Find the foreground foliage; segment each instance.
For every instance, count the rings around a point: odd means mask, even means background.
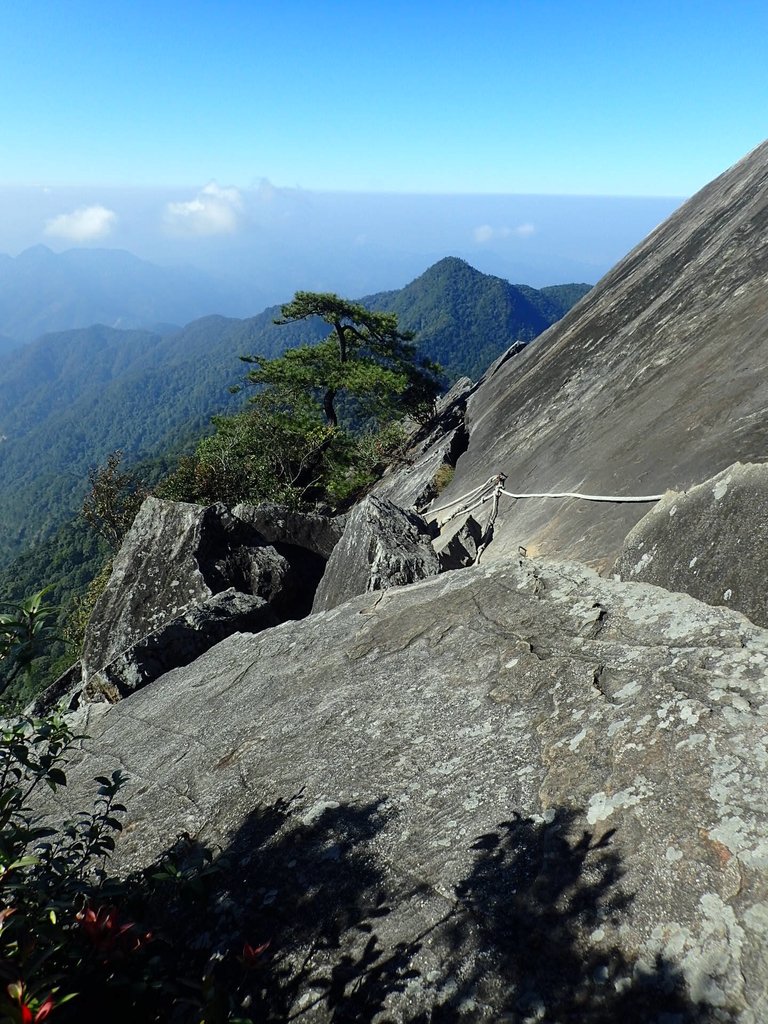
[[[82,739],[60,715],[43,718],[23,717],[0,721],[0,1024],[34,1024],[50,1019],[65,1022],[100,1020],[125,1021],[230,1022],[253,1019],[242,1012],[252,998],[248,992],[268,944],[242,943],[238,950],[190,951],[178,922],[190,913],[203,919],[210,912],[211,882],[221,869],[210,852],[183,837],[149,868],[125,879],[110,876],[107,867],[126,807],[117,800],[127,780],[121,770],[97,777],[94,804],[53,827],[38,812],[46,803],[40,791],[59,795],[67,782],[65,768],[74,748]],[[0,636],[0,661],[14,660],[21,672],[43,651],[47,638],[46,618],[52,610],[43,603],[44,591],[3,614]]]
[[[5,668],[0,683],[0,693],[21,674],[29,675],[34,660],[42,655],[57,636],[51,622],[56,609],[44,600],[50,588],[45,588],[37,593],[19,602],[3,602],[0,606],[5,609],[0,615],[0,664]]]
[[[243,942],[212,957],[209,950],[189,950],[179,925],[187,916],[203,920],[211,911],[212,886],[221,868],[210,852],[182,838],[148,869],[123,879],[110,876],[106,868],[126,808],[117,799],[127,780],[120,770],[95,778],[96,792],[93,808],[79,812],[56,828],[49,827],[32,809],[44,787],[56,794],[66,785],[65,763],[80,739],[59,716],[42,719],[22,718],[4,724],[0,733],[0,1024],[56,1021],[141,1021],[216,1022],[247,1020],[248,994],[268,945]]]

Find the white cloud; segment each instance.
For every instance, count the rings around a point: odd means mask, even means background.
[[[185,202],[171,202],[166,205],[165,222],[174,230],[184,234],[196,235],[233,234],[240,225],[243,204],[240,192],[235,188],[222,188],[215,182],[211,182],[202,189],[193,200]]]
[[[500,227],[494,227],[488,224],[480,225],[473,230],[473,237],[475,242],[479,244],[484,244],[495,240],[507,238],[514,234],[520,237],[528,237],[535,233],[536,229],[534,225],[530,223],[523,223],[513,229],[506,226]]]
[[[490,225],[487,224],[476,227],[473,232],[474,241],[481,244],[489,242],[495,239],[508,237],[511,232],[508,227],[495,228]]]
[[[117,219],[116,213],[100,205],[82,207],[68,214],[61,214],[46,222],[45,233],[52,236],[62,237],[75,241],[87,241],[105,237],[110,233]]]

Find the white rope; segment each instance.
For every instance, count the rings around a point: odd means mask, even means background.
[[[642,496],[620,496],[592,495],[575,492],[537,493],[513,493],[502,489],[503,494],[514,499],[539,498],[571,498],[602,502],[621,503],[648,503],[658,501],[665,496],[663,494]]]
[[[434,509],[424,509],[421,514],[437,519],[437,513],[451,509],[455,509],[445,520],[437,522],[438,530],[442,530],[449,522],[461,515],[467,515],[479,508],[490,500],[494,500],[486,527],[476,553],[474,564],[478,564],[484,551],[492,541],[495,523],[498,514],[500,497],[504,495],[513,499],[546,498],[562,499],[569,498],[600,502],[621,503],[652,503],[660,500],[664,495],[628,496],[591,495],[578,492],[551,492],[515,493],[505,490],[506,474],[500,473],[489,478],[482,484],[448,503]]]
[[[466,499],[471,498],[480,493],[488,489],[497,482],[497,476],[492,476],[482,484],[466,493],[454,500],[442,506],[433,509],[428,507],[421,510],[419,514],[423,514],[427,513],[431,516],[454,506],[460,503]]]
[[[459,515],[468,514],[480,507],[493,497],[496,492],[496,488],[478,499],[475,503],[469,506],[462,506],[456,510],[439,524],[439,529],[441,529]]]

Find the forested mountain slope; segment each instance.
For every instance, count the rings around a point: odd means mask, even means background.
[[[327,330],[321,322],[312,320],[276,327],[277,306],[249,319],[207,316],[169,334],[142,330],[120,330],[102,325],[45,336],[9,354],[0,366],[0,485],[0,565],[27,545],[40,542],[71,515],[81,502],[89,468],[103,461],[110,452],[121,448],[128,461],[161,455],[203,433],[211,416],[244,401],[246,396],[233,397],[227,390],[245,375],[239,356],[247,354],[276,355],[288,347],[318,340]],[[529,340],[559,316],[560,307],[543,291],[517,289],[502,280],[479,273],[461,260],[445,259],[402,290],[361,300],[370,307],[398,311],[402,328],[415,330],[420,348],[443,365],[449,378],[481,370],[514,340]],[[579,292],[588,286],[565,286]]]
[[[400,290],[376,294],[365,300],[371,307],[397,313],[401,326],[416,332],[420,350],[446,367],[453,378],[463,375],[476,379],[501,352],[514,342],[531,340],[552,324],[590,289],[589,285],[574,284],[538,290],[525,286],[516,286],[500,278],[481,273],[462,260],[449,256],[435,264],[416,280]]]
[[[41,338],[10,357],[0,371],[0,434],[6,437],[0,445],[0,562],[28,544],[39,542],[73,513],[83,498],[89,467],[101,462],[110,452],[120,448],[129,460],[157,455],[204,432],[211,415],[234,402],[227,389],[241,374],[238,356],[250,350],[253,333],[272,320],[273,310],[249,321],[206,316],[167,338],[146,331],[121,331],[101,326]]]

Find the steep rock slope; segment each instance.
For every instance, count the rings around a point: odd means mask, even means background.
[[[497,361],[469,402],[467,416],[470,440],[451,485],[440,499],[451,500],[500,470],[509,474],[508,486],[513,492],[576,491],[601,494],[653,494],[672,488],[679,490],[712,476],[735,461],[760,462],[768,455],[768,395],[765,384],[768,367],[768,143],[763,144],[691,199],[615,267],[572,311],[515,359]],[[584,502],[505,499],[487,558],[501,557],[524,545],[529,552],[583,559],[604,569],[613,562],[629,529],[650,507],[601,505]]]
[[[56,800],[86,805],[93,775],[119,768],[129,773],[128,818],[116,852],[122,868],[147,864],[183,833],[225,851],[220,903],[231,917],[189,928],[189,942],[215,948],[220,931],[269,936],[291,1003],[280,1020],[304,1007],[306,1020],[491,1021],[564,1020],[606,1024],[659,1020],[758,1023],[768,1014],[768,955],[766,951],[768,820],[763,786],[768,720],[768,634],[737,613],[643,584],[612,582],[577,564],[547,565],[516,558],[361,597],[326,613],[226,641],[111,708],[90,707],[82,729],[93,737]]]
[[[671,491],[629,532],[620,556],[613,568],[614,578],[651,583],[673,591],[682,591],[708,603],[736,608],[758,625],[768,628],[768,596],[765,583],[768,572],[768,464],[744,465],[737,463],[683,494]]]

